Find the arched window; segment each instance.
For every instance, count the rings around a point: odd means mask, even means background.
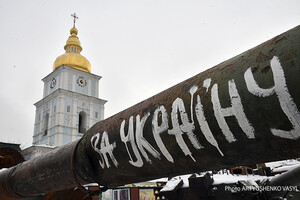
[[[43,128],[44,132],[44,136],[48,135],[47,134],[49,119],[49,114],[48,112],[45,116],[44,121],[44,130]]]
[[[85,133],[85,132],[87,128],[86,123],[87,125],[87,120],[86,113],[83,111],[82,110],[79,114],[79,118],[77,119],[79,119],[78,124],[78,132],[81,133]]]

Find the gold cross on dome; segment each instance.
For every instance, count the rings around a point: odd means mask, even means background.
[[[70,15],[74,18],[74,27],[75,25],[76,19],[79,19],[76,14],[77,13],[74,13]]]

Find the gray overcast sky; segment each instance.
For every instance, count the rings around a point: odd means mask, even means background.
[[[0,141],[20,143],[22,148],[30,146],[32,142],[35,112],[35,108],[33,104],[41,99],[43,94],[43,82],[40,80],[51,72],[53,63],[58,56],[64,53],[64,46],[73,22],[70,15],[75,12],[79,17],[76,23],[79,38],[83,48],[82,54],[89,60],[92,66],[92,73],[102,76],[100,83],[100,98],[108,100],[105,109],[105,118],[117,113],[174,85],[186,79],[218,64],[300,24],[300,0],[253,0],[249,1],[235,0],[137,0],[89,0],[85,1],[69,0],[0,0],[0,61],[1,77],[0,108],[1,112],[0,119]]]

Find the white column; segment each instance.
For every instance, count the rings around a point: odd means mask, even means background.
[[[49,115],[48,128],[47,126],[48,130],[48,135],[49,137],[50,129],[51,127],[52,129],[53,125],[52,121],[53,115],[53,105],[52,101],[53,100],[49,101]]]
[[[68,90],[68,71],[64,69],[62,74],[61,75],[62,88]]]
[[[44,82],[44,86],[43,90],[44,88],[43,93],[43,99],[47,94],[48,89],[49,85],[48,82]]]
[[[76,84],[77,78],[76,80],[76,75],[73,74],[72,79],[73,77],[72,86],[72,91],[74,91],[75,93],[76,89]]]
[[[100,109],[101,115],[100,120],[103,120],[104,118],[104,105],[102,104],[100,105]]]
[[[38,132],[39,136],[38,134],[37,144],[41,139],[41,135],[43,134],[41,134],[43,130],[43,126],[44,116],[44,105],[39,106],[41,107],[41,114],[40,112],[41,115],[40,124]]]
[[[73,97],[73,106],[72,121],[73,126],[72,135],[73,135],[78,133],[77,129],[78,125],[77,123],[78,119],[77,120],[78,116],[78,99],[75,95],[75,97]]]
[[[64,95],[60,95],[59,97],[58,95],[57,105],[58,117],[58,126],[56,130],[55,137],[56,137],[55,139],[56,143],[54,145],[58,146],[62,144],[63,138],[62,134],[63,132],[64,121],[65,109],[65,97]]]
[[[99,96],[99,80],[95,80],[95,97],[98,98]]]
[[[94,124],[94,120],[95,122],[94,117],[95,119],[94,107],[94,103],[92,102],[90,102],[90,106],[89,110],[90,116],[89,120],[89,124],[88,128],[92,127]]]

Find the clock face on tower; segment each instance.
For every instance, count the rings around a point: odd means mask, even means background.
[[[50,83],[50,88],[53,89],[56,85],[56,80],[57,79],[53,78]]]
[[[77,80],[77,84],[81,87],[85,87],[87,84],[87,82],[85,78],[81,76],[79,76]]]

